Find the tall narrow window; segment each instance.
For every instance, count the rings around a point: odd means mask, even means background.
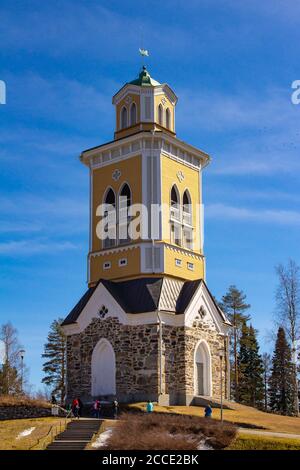
[[[167,108],[166,111],[166,128],[170,129],[171,127],[171,114],[169,108]]]
[[[163,123],[163,108],[161,104],[159,104],[158,109],[158,122],[162,127]]]
[[[181,246],[181,226],[179,223],[171,221],[170,227],[171,229],[170,240],[171,238],[171,243]]]
[[[193,243],[193,239],[192,216],[192,209],[191,198],[188,190],[185,190],[183,197],[182,224],[183,222],[183,243],[186,248],[192,249]]]
[[[126,107],[123,107],[121,111],[121,129],[123,129],[127,127],[128,126],[128,122],[127,109]]]
[[[170,234],[171,242],[181,246],[181,231],[180,208],[180,199],[179,192],[175,184],[171,189],[170,212],[170,227],[171,232]]]
[[[128,212],[129,208],[131,205],[131,192],[129,187],[127,183],[123,185],[123,186],[119,194],[119,240],[120,244],[123,243],[127,243],[130,239],[129,235],[128,230],[130,219]]]
[[[108,248],[116,244],[116,200],[114,191],[110,187],[106,193],[104,200],[105,208],[105,214],[104,214],[107,219],[107,223],[104,229],[106,236],[103,240],[102,244],[104,248]]]
[[[136,104],[134,103],[132,103],[130,110],[130,125],[132,126],[136,124],[137,120],[137,113]]]
[[[192,209],[191,198],[188,190],[185,190],[185,191],[183,195],[183,223],[185,224],[192,225]]]
[[[174,184],[171,190],[171,214],[171,218],[178,220],[180,220],[180,210],[179,197],[179,193],[177,188]]]

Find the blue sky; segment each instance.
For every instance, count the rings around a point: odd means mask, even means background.
[[[141,62],[137,52],[143,35],[144,46],[151,51],[148,66],[153,77],[161,82],[168,82],[179,97],[176,119],[178,137],[210,153],[214,159],[204,175],[205,227],[205,250],[207,258],[207,281],[215,296],[220,298],[232,282],[247,293],[254,325],[259,331],[263,351],[270,348],[267,332],[272,326],[276,280],[273,266],[292,257],[300,264],[300,194],[299,189],[300,107],[291,104],[291,83],[300,77],[298,46],[300,38],[300,4],[295,0],[255,0],[125,1],[0,1],[0,78],[7,84],[7,104],[0,107],[0,322],[13,321],[26,350],[26,362],[30,369],[30,381],[39,389],[41,376],[41,353],[50,322],[67,314],[86,288],[86,256],[88,248],[88,174],[77,158],[81,150],[103,143],[113,137],[114,117],[111,97],[124,83],[137,75]]]

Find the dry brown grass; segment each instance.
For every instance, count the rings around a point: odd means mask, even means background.
[[[41,449],[43,446],[43,440],[48,434],[51,428],[53,431],[53,436],[59,432],[61,423],[62,429],[65,424],[65,419],[50,417],[45,418],[23,419],[0,421],[0,450],[29,450],[33,445],[35,450]],[[32,427],[36,428],[34,430],[30,435],[17,439],[18,435],[23,431]],[[39,445],[36,445],[39,439],[40,441]],[[47,436],[47,444],[49,440]]]
[[[115,427],[112,435],[104,448],[111,450],[197,450],[199,444],[203,441],[215,448],[221,449],[228,446],[236,436],[236,427],[228,422],[223,424],[212,419],[198,418],[190,416],[183,416],[152,414],[139,414],[126,413],[122,414],[120,422]]]
[[[50,404],[44,401],[30,398],[26,396],[16,396],[4,395],[0,395],[0,406],[22,406],[43,407],[47,408],[50,407]]]
[[[233,410],[224,410],[224,420],[228,421],[243,427],[254,427],[267,430],[296,434],[300,434],[300,418],[296,417],[282,416],[257,410],[257,409],[243,405],[234,403],[229,403]],[[203,417],[204,415],[204,408],[196,406],[160,406],[155,404],[154,410],[161,413],[177,413],[175,414]],[[137,410],[145,410],[145,403],[138,403],[129,405],[130,409]],[[220,420],[220,409],[213,409],[213,419]]]

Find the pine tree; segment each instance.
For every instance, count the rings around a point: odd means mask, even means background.
[[[294,366],[292,362],[291,351],[290,347],[287,341],[284,328],[279,327],[274,352],[272,359],[272,364],[271,375],[269,381],[269,385],[270,407],[272,411],[285,415],[295,415],[294,397],[295,393]]]
[[[242,328],[242,332],[240,340],[240,348],[238,356],[238,362],[240,378],[239,376],[238,394],[240,402],[253,407],[262,408],[264,396],[263,373],[264,369],[263,366],[262,359],[259,353],[259,348],[256,336],[256,332],[251,324],[249,328],[244,321]]]
[[[231,338],[231,385],[233,398],[237,401],[239,401],[238,390],[239,377],[238,362],[238,354],[241,332],[243,324],[249,320],[250,320],[250,316],[243,313],[250,308],[250,305],[245,303],[246,296],[243,292],[238,290],[233,284],[229,288],[227,293],[223,296],[219,307],[227,314],[233,326]]]
[[[59,319],[52,322],[46,343],[44,347],[44,353],[41,357],[49,359],[43,364],[43,369],[45,376],[42,380],[47,386],[51,386],[53,395],[58,396],[62,405],[64,403],[65,395],[66,364],[66,337],[61,326],[63,319]]]

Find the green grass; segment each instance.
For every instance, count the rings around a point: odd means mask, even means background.
[[[246,434],[239,434],[237,438],[231,444],[226,450],[300,450],[300,440],[296,439],[270,437]]]

